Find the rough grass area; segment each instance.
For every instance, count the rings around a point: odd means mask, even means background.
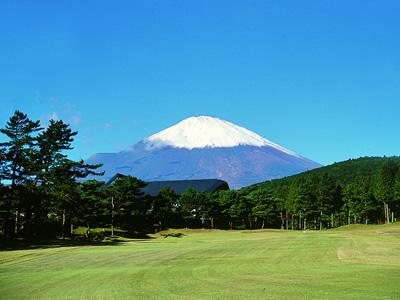
[[[35,249],[0,251],[0,299],[7,299],[211,299],[400,299],[400,224],[377,226],[353,226],[329,231],[315,232],[292,232],[272,230],[248,231],[170,230],[153,235],[151,239],[133,240],[125,239],[115,243],[87,245],[61,244],[50,247],[44,245]]]

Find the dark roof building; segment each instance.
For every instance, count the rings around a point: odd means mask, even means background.
[[[185,180],[163,181],[159,181],[147,182],[147,186],[143,188],[143,192],[148,195],[153,196],[157,196],[162,189],[166,187],[170,187],[176,194],[180,195],[190,188],[197,190],[197,191],[213,193],[222,190],[229,190],[229,186],[225,181],[217,179],[200,179],[198,180]]]
[[[176,194],[180,195],[190,188],[197,190],[197,191],[213,193],[222,190],[229,190],[228,183],[222,180],[216,179],[199,179],[197,180],[182,180],[162,181],[158,181],[146,182],[147,184],[142,190],[146,195],[153,196],[157,196],[163,188],[170,187]],[[118,173],[111,178],[107,183],[108,186],[113,183],[117,179],[125,176],[125,175]]]

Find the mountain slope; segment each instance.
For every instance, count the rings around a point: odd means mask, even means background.
[[[344,186],[359,181],[368,181],[373,180],[376,175],[382,167],[389,163],[400,165],[400,157],[363,157],[356,159],[352,159],[319,168],[284,178],[258,183],[244,188],[248,190],[263,189],[281,189],[279,188],[287,189],[290,185],[305,181],[314,178],[320,178],[327,176],[338,184]]]
[[[88,163],[102,163],[105,174],[104,179],[110,178],[117,172],[138,177],[147,180],[203,179],[214,178],[226,180],[232,188],[238,188],[258,182],[291,175],[321,166],[310,160],[306,159],[283,147],[269,141],[253,132],[229,122],[216,118],[202,116],[200,117],[192,117],[147,138],[132,146],[126,150],[118,153],[97,154],[88,159]]]

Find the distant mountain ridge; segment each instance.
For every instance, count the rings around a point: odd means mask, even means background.
[[[191,117],[147,138],[119,153],[111,153],[95,154],[86,161],[90,163],[103,163],[102,171],[106,172],[102,179],[107,180],[117,173],[135,176],[148,181],[160,180],[205,179],[215,178],[227,181],[231,188],[237,188],[263,181],[288,176],[319,167],[320,165],[264,138],[249,130],[224,120],[206,116]]]

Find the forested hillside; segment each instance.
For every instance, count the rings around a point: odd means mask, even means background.
[[[348,184],[360,178],[370,177],[368,178],[374,177],[377,173],[384,165],[389,163],[400,164],[400,157],[361,157],[363,158],[353,159],[341,162],[337,162],[333,164],[306,172],[281,179],[274,180],[256,184],[247,188],[261,187],[263,188],[290,183],[300,179],[301,178],[305,179],[315,177],[321,177],[325,175],[330,175],[328,176],[341,184]]]
[[[242,192],[249,195],[265,192],[272,194],[275,202],[281,208],[283,226],[291,228],[306,228],[333,227],[353,223],[367,223],[372,222],[377,223],[390,222],[394,221],[400,212],[400,157],[365,157],[364,158],[354,159],[324,167],[286,178],[260,183],[243,189]]]

